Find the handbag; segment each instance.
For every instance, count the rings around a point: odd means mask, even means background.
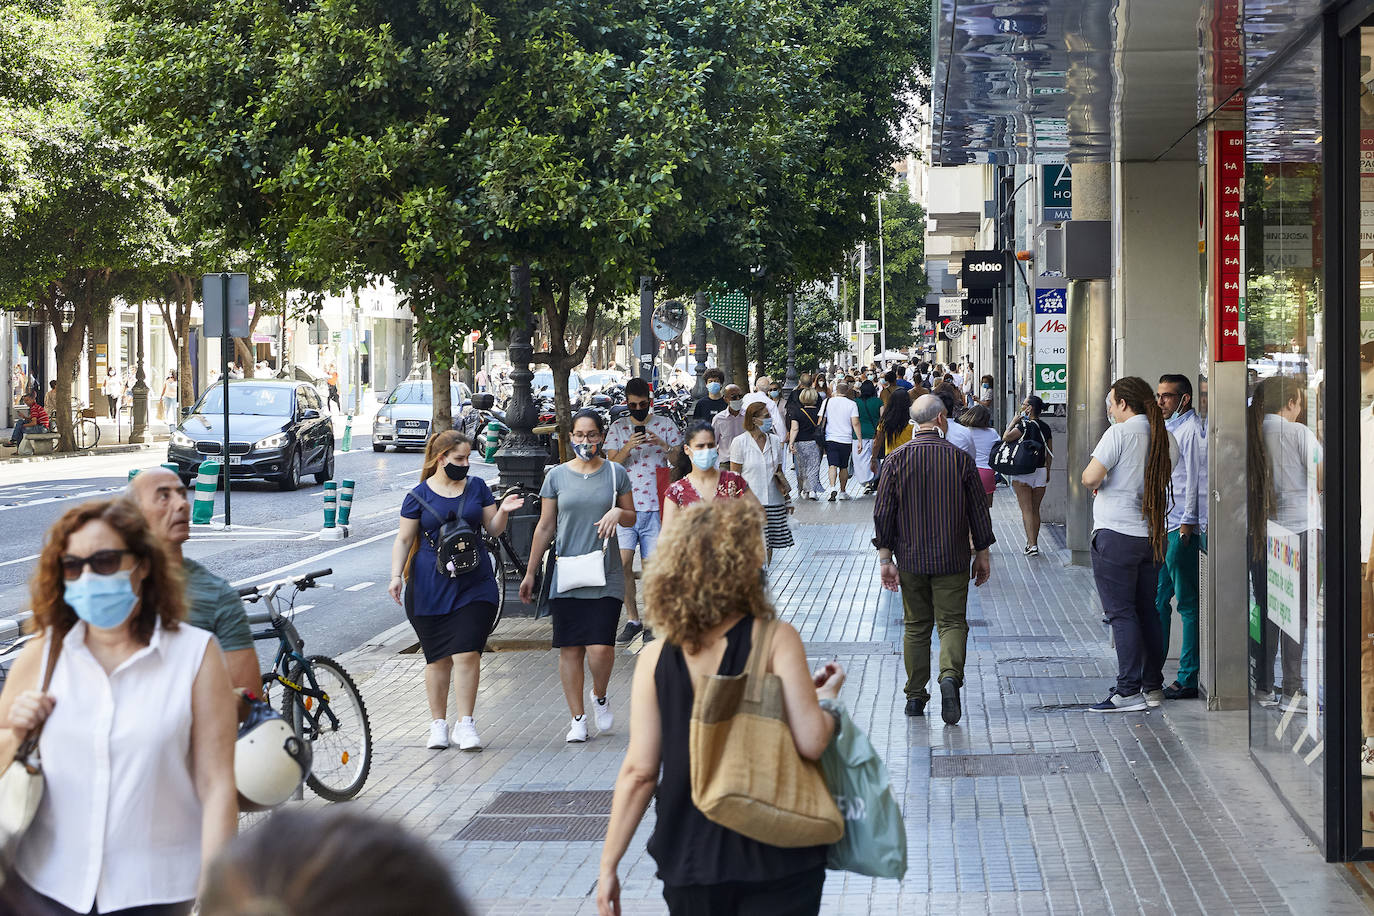
[[[1014,442],[1001,441],[990,450],[989,465],[993,471],[1007,475],[1022,475],[1032,473],[1044,464],[1047,448],[1038,424],[1021,424],[1022,436]],[[1032,440],[1027,434],[1030,429],[1035,429],[1037,440]]]
[[[872,877],[903,878],[907,867],[907,841],[901,811],[893,795],[888,771],[866,735],[853,721],[842,701],[821,700],[822,706],[836,716],[837,722],[834,738],[821,757],[820,766],[830,791],[844,818],[844,836],[827,850],[827,864],[830,869],[849,871]]]
[[[44,793],[44,781],[38,744],[44,726],[41,722],[21,742],[12,760],[0,775],[0,857],[6,865],[11,862],[21,840],[35,817]],[[46,667],[41,689],[45,694],[48,690],[62,643],[54,629],[50,628]]]
[[[605,558],[610,542],[610,538],[604,538],[600,549],[587,553],[571,556],[558,556],[557,561],[557,592],[561,594],[578,588],[597,587],[604,587],[606,583]],[[611,498],[611,508],[615,508],[616,486],[616,465],[610,462]]]
[[[844,835],[844,821],[816,762],[803,759],[798,752],[785,714],[781,678],[767,671],[769,652],[777,621],[755,620],[752,644],[743,675],[706,675],[696,683],[689,730],[690,779],[693,804],[711,821],[764,844],[788,848],[832,844]]]

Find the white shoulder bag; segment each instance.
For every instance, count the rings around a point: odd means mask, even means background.
[[[558,556],[556,563],[556,591],[561,594],[581,588],[606,586],[605,555],[610,542],[610,538],[605,538],[600,550],[573,556]],[[616,500],[616,464],[606,459],[609,465],[611,486],[611,508],[615,508]]]
[[[43,727],[42,723],[23,739],[13,759],[0,774],[0,859],[6,868],[13,859],[20,841],[35,817],[44,793],[44,780],[38,746]],[[51,627],[48,632],[49,644],[41,690],[47,693],[61,647],[61,640]]]

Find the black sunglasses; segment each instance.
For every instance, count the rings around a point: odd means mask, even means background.
[[[107,549],[97,551],[86,558],[73,555],[65,555],[61,558],[60,563],[64,578],[69,581],[78,579],[87,565],[98,575],[109,575],[119,570],[122,564],[124,555],[134,553],[127,549]]]

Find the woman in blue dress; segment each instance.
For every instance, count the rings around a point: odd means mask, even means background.
[[[459,719],[452,732],[461,750],[480,750],[482,743],[473,718],[480,671],[480,657],[495,618],[499,595],[492,562],[480,537],[477,544],[478,562],[474,571],[454,577],[439,571],[436,550],[440,530],[448,519],[462,517],[475,532],[483,528],[494,537],[505,531],[509,515],[523,506],[523,496],[508,495],[498,507],[486,481],[468,474],[473,441],[451,429],[432,437],[427,445],[420,482],[402,503],[400,525],[393,547],[388,593],[403,606],[424,651],[426,692],[432,720],[427,746],[433,749],[448,748],[447,701],[451,683],[455,689]]]

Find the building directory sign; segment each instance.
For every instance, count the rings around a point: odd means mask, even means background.
[[[1072,219],[1072,185],[1071,166],[1067,163],[1041,166],[1042,209],[1044,222],[1062,222]]]
[[[1067,281],[1062,278],[1040,277],[1037,282],[1035,299],[1033,332],[1034,360],[1034,393],[1047,404],[1067,404],[1067,349],[1068,327],[1067,302]]]

